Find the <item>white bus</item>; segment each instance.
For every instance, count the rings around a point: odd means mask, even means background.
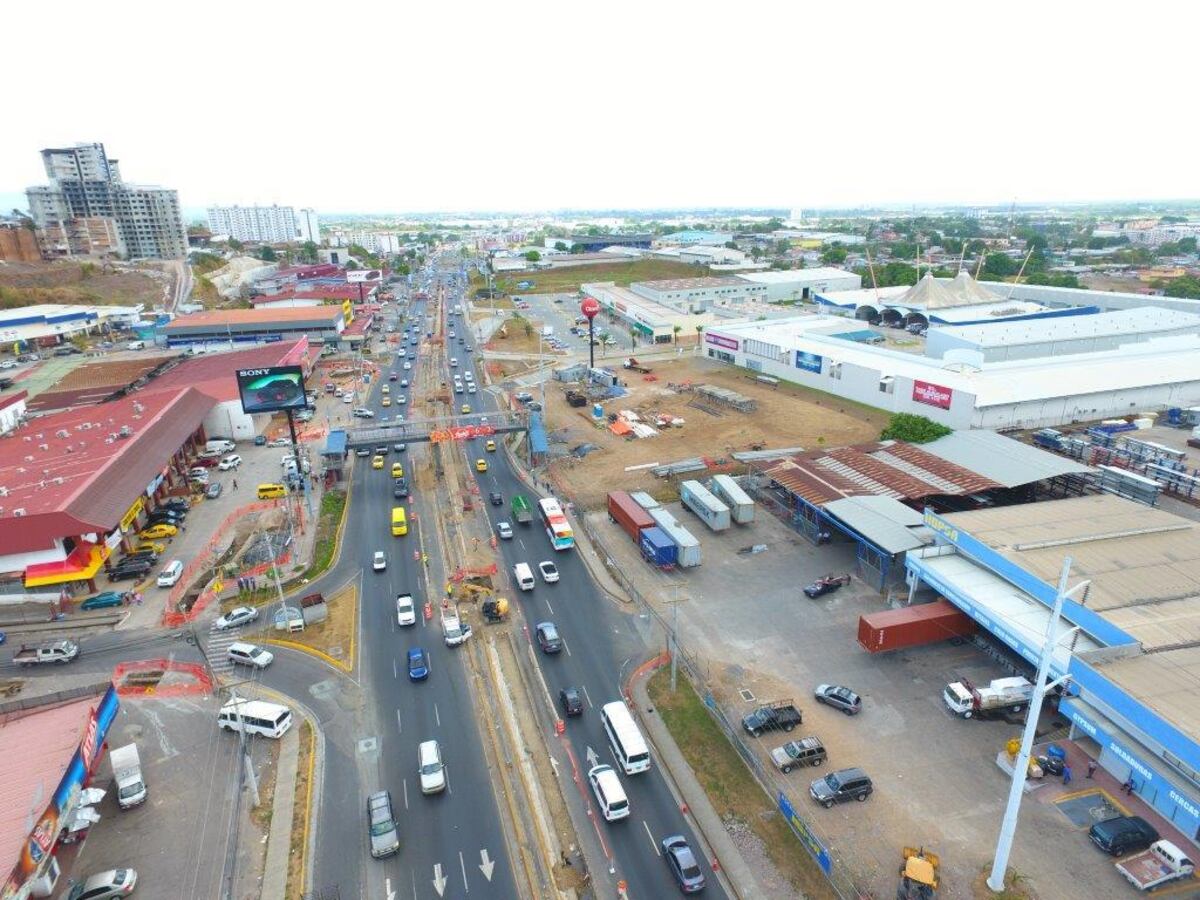
[[[551,497],[539,500],[538,505],[539,514],[548,537],[556,551],[570,549],[574,544],[573,532],[566,516],[557,500]]]
[[[643,772],[650,768],[650,753],[645,741],[624,702],[615,701],[604,705],[601,711],[601,717],[608,740],[618,763],[627,775]]]
[[[241,731],[249,735],[259,735],[279,739],[292,726],[292,714],[288,707],[264,701],[246,700],[237,700],[226,704],[220,711],[218,722],[220,728],[232,731]]]

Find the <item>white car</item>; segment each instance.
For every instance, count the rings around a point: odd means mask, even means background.
[[[267,446],[275,448],[280,447],[286,447],[291,446],[291,440],[287,437],[280,437],[270,441]]]
[[[405,361],[403,364],[403,370],[408,371],[412,368],[411,362]]]
[[[353,417],[364,418],[375,418],[375,412],[368,408],[355,408],[352,413]]]
[[[174,560],[169,563],[160,573],[157,579],[157,586],[162,587],[172,587],[180,580],[184,567],[182,562],[178,560]]]
[[[372,566],[374,571],[382,571],[386,569],[386,557],[384,551],[376,551],[373,558],[373,562]]]
[[[559,581],[560,576],[556,566],[552,561],[547,560],[539,563],[538,567],[541,575],[545,583],[554,583]]]
[[[242,461],[241,457],[235,454],[226,457],[219,462],[218,466],[218,470],[225,471],[237,469],[240,465]]]
[[[415,625],[416,619],[414,602],[412,596],[408,594],[402,594],[397,596],[396,601],[397,621],[399,626],[410,626]]]
[[[501,539],[511,539],[513,536],[513,530],[511,524],[506,521],[501,521],[496,524],[497,533]]]
[[[0,362],[0,369],[4,369],[6,370],[11,369],[17,367],[18,363],[12,359],[6,359]]]
[[[218,618],[215,623],[215,627],[219,630],[226,630],[252,622],[258,619],[259,613],[257,609],[252,607],[235,607],[234,609]]]
[[[436,739],[420,743],[418,750],[418,764],[421,790],[423,794],[437,793],[443,791],[446,786],[445,767],[441,757],[440,747]]]
[[[354,394],[351,392],[347,392],[342,395],[343,402],[349,404],[353,402],[354,398]]]
[[[396,402],[400,405],[405,405],[407,402],[407,395],[397,395]]]

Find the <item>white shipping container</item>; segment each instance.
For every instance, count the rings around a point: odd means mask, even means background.
[[[729,529],[731,522],[730,509],[702,485],[699,481],[688,480],[681,483],[680,487],[682,504],[701,518],[710,529],[717,532]]]
[[[640,506],[644,509],[649,510],[660,508],[661,504],[648,493],[639,491],[630,493],[631,498]]]
[[[722,474],[714,477],[712,481],[712,492],[730,507],[732,520],[740,524],[748,524],[754,521],[754,502],[750,497],[737,483],[731,476]]]
[[[648,510],[651,517],[655,522],[668,536],[677,547],[677,564],[684,568],[700,565],[702,559],[700,543],[690,532],[683,528],[671,513],[664,508],[660,508]]]

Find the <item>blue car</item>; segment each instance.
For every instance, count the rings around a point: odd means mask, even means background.
[[[429,659],[425,650],[419,647],[413,647],[408,652],[408,672],[410,680],[415,681],[425,680],[429,675],[430,670]]]
[[[81,610],[91,610],[118,607],[123,604],[123,594],[115,591],[108,591],[88,598],[83,601],[80,606]]]

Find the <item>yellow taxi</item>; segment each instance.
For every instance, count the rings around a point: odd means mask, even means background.
[[[174,537],[178,532],[178,527],[167,524],[158,524],[145,529],[138,533],[138,537],[143,540],[160,540],[167,537]]]
[[[471,408],[469,404],[464,403],[461,407],[461,414],[468,414],[471,412]]]
[[[389,396],[383,396],[381,402],[381,407],[391,407],[391,400]]]
[[[486,440],[485,447],[486,451],[491,452],[496,452],[496,443],[493,439]]]
[[[148,541],[144,541],[134,545],[134,552],[141,552],[149,551],[160,555],[165,552],[166,544],[161,542]]]
[[[372,468],[378,470],[383,469],[384,465],[384,458],[379,455],[375,455],[372,460]]]
[[[484,472],[488,471],[488,463],[485,458],[480,458],[476,460],[475,467],[478,472]]]
[[[404,473],[402,464],[398,462],[393,462],[391,469],[391,476],[394,478],[400,478],[404,477]],[[377,458],[382,459],[382,456]]]

